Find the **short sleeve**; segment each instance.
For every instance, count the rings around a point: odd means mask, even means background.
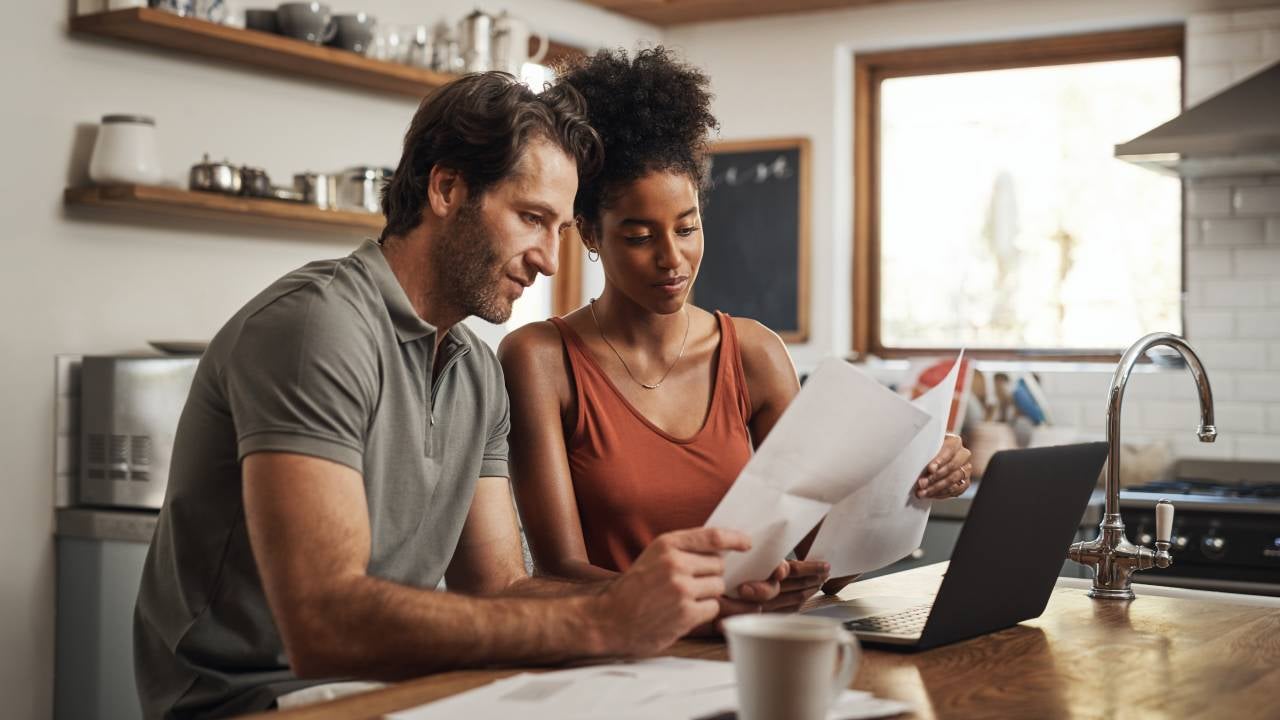
[[[491,397],[489,416],[491,420],[480,471],[480,477],[510,477],[509,464],[508,436],[510,429],[509,402],[501,367],[495,358],[490,358],[493,370],[490,381]]]
[[[221,374],[236,429],[238,460],[260,451],[291,452],[331,460],[363,472],[363,457],[370,420],[377,399],[378,354],[371,330],[355,308],[338,298],[328,297],[314,286],[306,286],[278,298],[246,319]]]

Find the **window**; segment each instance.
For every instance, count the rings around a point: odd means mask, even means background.
[[[987,356],[1053,355],[1112,356],[1145,332],[1181,332],[1182,249],[1180,181],[1114,159],[1114,147],[1170,119],[1180,111],[1182,28],[1178,27],[861,55],[855,58],[855,221],[854,338],[858,352],[890,356],[965,346]]]

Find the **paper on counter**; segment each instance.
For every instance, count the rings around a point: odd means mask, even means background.
[[[742,582],[764,580],[833,505],[875,478],[929,421],[931,416],[850,364],[838,359],[827,359],[817,367],[704,525],[738,530],[750,536],[753,549],[744,553],[729,553],[725,558],[725,584],[731,596]]]
[[[461,718],[517,717],[526,720],[698,720],[734,712],[738,704],[733,666],[729,662],[667,657],[634,662],[600,665],[538,674],[522,673],[448,698],[384,716],[389,720],[438,720]],[[861,691],[844,691],[828,716],[831,720],[882,717],[909,711],[910,707],[897,701],[880,699]]]
[[[827,516],[807,555],[808,559],[825,560],[831,564],[831,576],[836,577],[875,570],[901,559],[920,546],[932,502],[915,496],[916,483],[921,472],[941,447],[963,356],[962,350],[944,380],[911,402],[930,417],[927,425],[876,478],[837,503]]]

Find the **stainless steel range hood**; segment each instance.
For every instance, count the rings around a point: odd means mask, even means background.
[[[1190,178],[1231,175],[1280,174],[1280,63],[1277,63],[1186,110],[1176,118],[1130,141],[1115,146],[1115,157],[1158,171]]]

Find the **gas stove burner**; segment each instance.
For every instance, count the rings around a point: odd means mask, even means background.
[[[1280,498],[1280,483],[1252,484],[1190,479],[1176,479],[1153,482],[1143,485],[1126,487],[1125,490],[1138,492],[1245,498]]]

